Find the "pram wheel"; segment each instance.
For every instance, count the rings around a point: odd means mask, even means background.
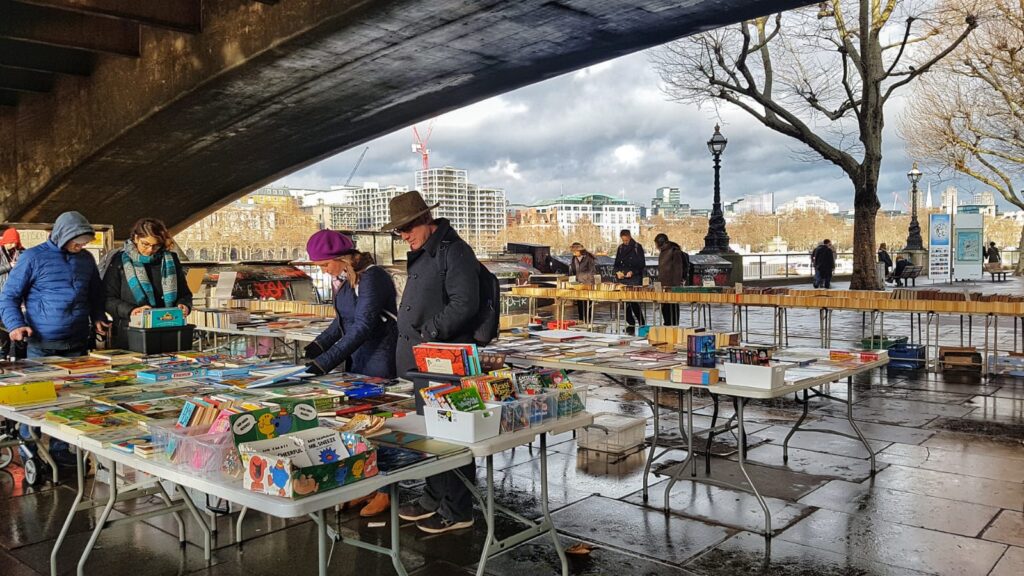
[[[26,482],[31,486],[35,486],[51,475],[50,466],[37,457],[32,457],[24,462],[24,477]]]

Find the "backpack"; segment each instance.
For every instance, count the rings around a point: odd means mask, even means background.
[[[473,320],[474,331],[473,340],[479,346],[485,346],[498,337],[500,322],[500,285],[496,276],[482,264],[478,262],[479,298],[479,307],[476,315]],[[442,263],[441,275],[443,279],[447,273],[447,249],[451,242],[442,240],[439,251],[443,251],[439,258]],[[448,296],[445,290],[444,297],[447,302]]]

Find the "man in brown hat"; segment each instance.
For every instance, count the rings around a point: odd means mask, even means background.
[[[425,342],[474,343],[474,323],[480,304],[479,263],[472,249],[451,227],[447,219],[434,219],[430,211],[439,205],[428,206],[418,192],[412,191],[397,196],[390,201],[390,222],[382,229],[396,232],[410,247],[407,259],[407,279],[398,311],[397,323],[399,332],[396,356],[397,373],[400,377],[416,369],[413,346]],[[400,508],[400,517],[408,521],[416,521],[419,528],[427,533],[440,533],[473,526],[472,495],[455,472],[447,472],[426,479],[426,488],[422,497],[415,503]],[[475,479],[475,464],[471,463],[460,470],[466,478]],[[419,405],[422,401],[417,389],[416,400]]]

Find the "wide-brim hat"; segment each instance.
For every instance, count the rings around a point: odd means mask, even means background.
[[[441,203],[436,203],[432,206],[428,206],[418,191],[411,191],[394,197],[390,201],[389,206],[390,222],[384,225],[381,229],[384,231],[391,231],[402,227],[422,216],[428,213],[433,209],[438,207]]]

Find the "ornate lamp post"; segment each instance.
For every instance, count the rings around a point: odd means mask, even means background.
[[[918,169],[916,161],[912,168],[907,174],[907,176],[912,185],[912,212],[911,219],[908,230],[908,235],[906,245],[906,250],[924,250],[920,227],[917,219],[918,193],[917,185],[923,175]]]
[[[726,231],[726,222],[722,210],[720,194],[720,158],[727,144],[727,139],[721,134],[719,125],[716,124],[714,134],[707,142],[708,149],[712,154],[714,161],[714,195],[712,211],[709,220],[708,232],[705,238],[705,245],[699,254],[717,254],[733,252],[729,246],[729,237]]]

